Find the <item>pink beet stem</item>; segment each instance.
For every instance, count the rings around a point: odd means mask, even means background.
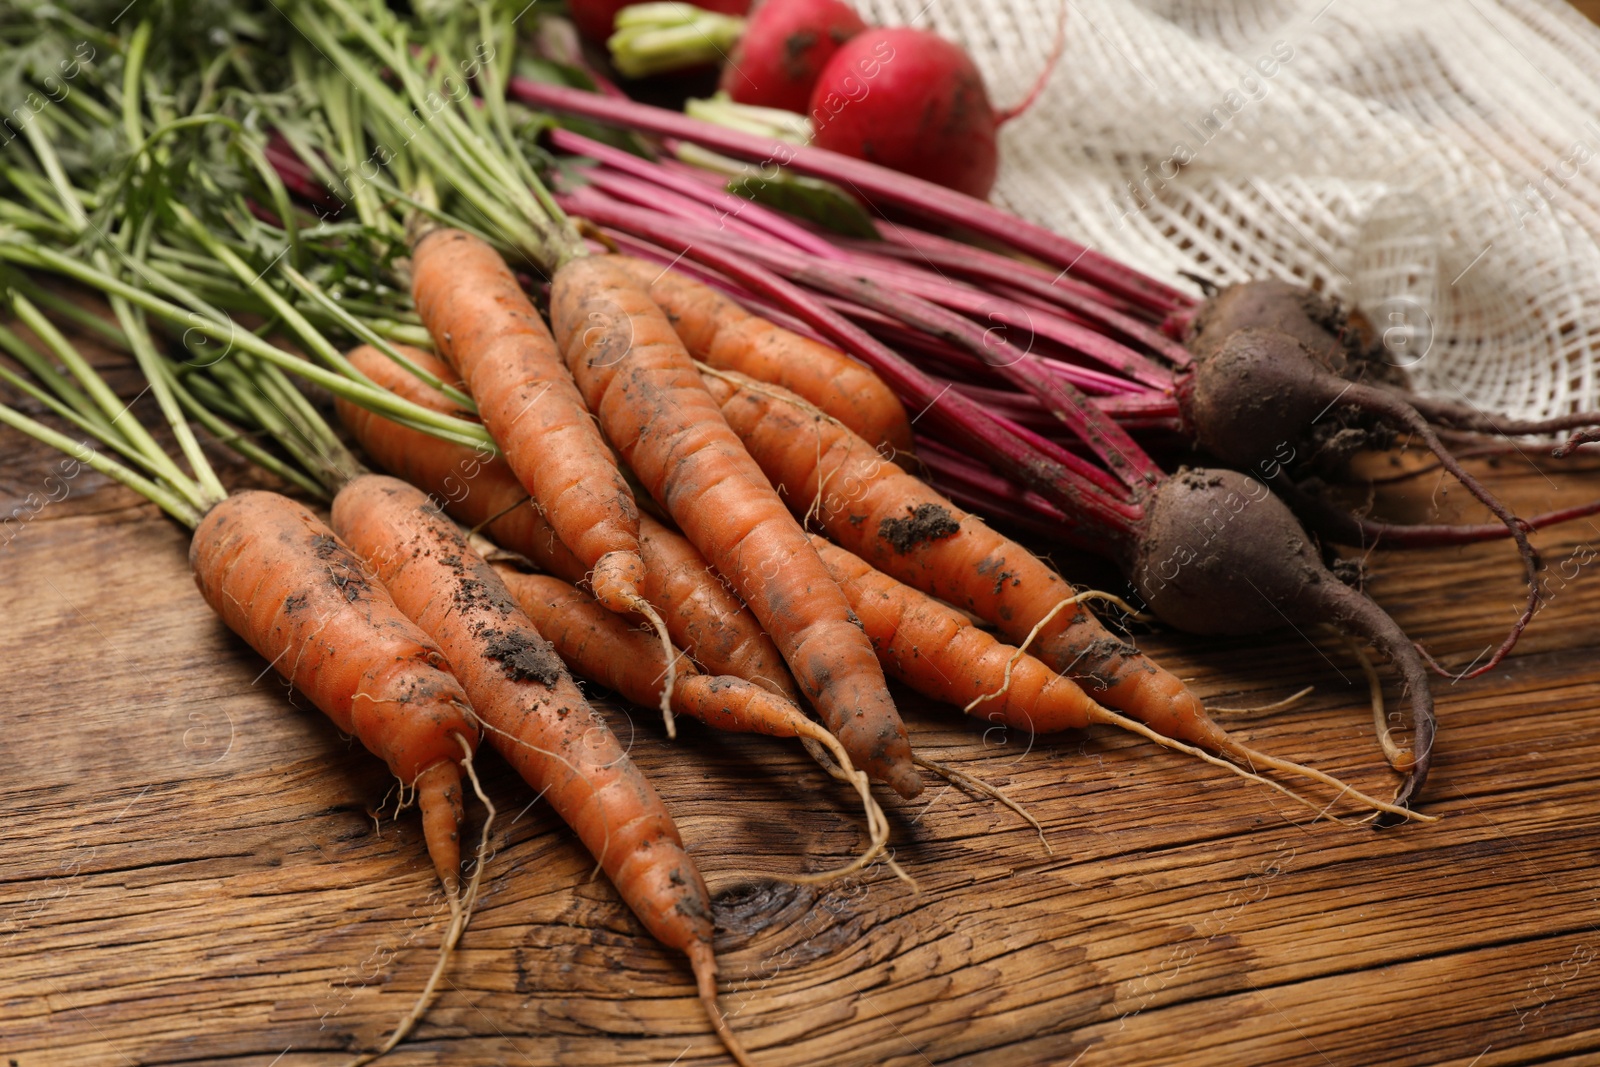
[[[976,198],[864,161],[823,150],[750,135],[658,108],[513,76],[509,86],[511,94],[525,104],[574,114],[660,136],[680,138],[738,159],[787,167],[795,172],[837,181],[871,204],[894,206],[947,225],[973,230],[1062,268],[1126,298],[1158,317],[1197,302],[1193,297],[1082,245],[1019,218]]]
[[[778,240],[770,234],[742,219],[670,190],[631,177],[625,174],[598,168],[589,168],[583,174],[584,186],[564,179],[556,183],[555,191],[570,193],[586,188],[598,190],[617,200],[648,210],[656,211],[681,221],[721,232],[725,240],[737,247],[745,247],[748,242],[769,243]]]
[[[823,294],[824,301],[830,306],[865,326],[885,341],[923,351],[947,364],[959,366],[986,380],[1005,380],[992,361],[981,358],[939,336],[917,331],[890,316],[841,297]],[[1034,365],[1040,373],[1063,381],[1091,395],[1131,395],[1141,397],[1166,395],[1143,390],[1124,379],[1061,359],[1064,355],[1048,344],[1036,344],[1031,351],[1042,358]]]
[[[868,246],[879,255],[913,261],[920,260],[937,270],[945,270],[990,283],[1006,285],[1063,308],[1079,318],[1178,366],[1188,365],[1192,358],[1187,349],[1154,327],[1050,278],[1047,272],[991,252],[907,228],[880,226],[880,232],[889,232],[895,235],[883,243],[841,238],[842,248],[868,251]]]
[[[706,242],[682,248],[685,257],[717,270],[763,298],[776,302],[808,323],[841,350],[857,358],[877,372],[915,414],[912,423],[925,419],[1022,482],[1031,486],[1087,523],[1097,524],[1110,535],[1129,537],[1143,516],[1143,507],[1130,499],[1111,496],[1088,479],[1051,460],[1019,438],[1014,425],[986,411],[947,386],[943,387],[861,329],[797,286],[739,256]],[[639,235],[669,248],[679,243],[671,225],[650,217]]]
[[[1142,313],[1138,306],[1093,284],[1041,266],[1034,260],[1003,255],[989,249],[930,232],[899,221],[875,220],[878,237],[888,245],[901,245],[915,250],[939,253],[947,257],[953,266],[966,260],[989,263],[1007,276],[1014,274],[1028,276],[1086,304],[1129,317],[1136,317]]]
[[[940,275],[866,252],[859,252],[849,259],[850,272],[978,319],[1045,337],[1080,355],[1157,391],[1168,391],[1173,386],[1170,370],[1159,366],[1110,337],[1059,316],[1051,309],[1030,309],[992,289],[987,292]]]
[[[796,248],[826,259],[843,259],[843,253],[828,242],[762,205],[700,181],[696,181],[625,151],[608,146],[573,132],[557,128],[549,134],[551,143],[562,150],[596,159],[607,167],[623,172],[634,178],[650,182],[735,217],[788,243]]]

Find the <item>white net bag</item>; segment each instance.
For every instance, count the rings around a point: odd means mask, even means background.
[[[1306,282],[1363,309],[1420,390],[1528,418],[1600,406],[1600,31],[1561,0],[1300,0],[1067,0],[1066,50],[1038,102],[1001,131],[1002,168],[993,199],[1007,208],[1171,282],[1194,289],[1185,272],[1225,282],[1272,275]],[[871,23],[920,25],[964,43],[985,75],[998,108],[1022,98],[1047,59],[1063,0],[860,0],[857,6]]]

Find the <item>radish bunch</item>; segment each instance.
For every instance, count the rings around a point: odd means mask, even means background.
[[[869,161],[981,198],[988,197],[998,171],[998,128],[1017,112],[996,111],[977,66],[962,47],[930,31],[901,27],[869,27],[844,0],[764,0],[746,20],[705,12],[680,4],[642,4],[623,9],[609,43],[616,68],[628,75],[655,73],[718,60],[727,52],[718,89],[734,103],[804,113],[812,122],[814,144],[844,155]],[[733,6],[725,0],[702,0],[697,6],[722,12]]]

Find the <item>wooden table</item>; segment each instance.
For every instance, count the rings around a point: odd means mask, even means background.
[[[1044,740],[984,731],[908,697],[905,706],[921,751],[1005,786],[1042,821],[1053,855],[1011,811],[936,783],[914,804],[887,797],[896,859],[917,882],[916,893],[882,867],[821,890],[783,886],[761,876],[837,864],[862,844],[859,812],[792,747],[684,726],[679,742],[665,742],[655,714],[609,704],[612,720],[668,802],[714,893],[725,1002],[760,1064],[1335,1064],[1600,1062],[1600,944],[1593,769],[1600,761],[1600,524],[1586,521],[1538,536],[1549,563],[1546,604],[1514,656],[1491,676],[1436,685],[1442,727],[1427,807],[1444,821],[1383,831],[1321,822],[1277,794],[1110,730]],[[0,1066],[179,1064],[326,1066],[377,1043],[409,1005],[432,964],[442,919],[414,815],[372,814],[392,796],[384,769],[293,696],[205,607],[186,573],[184,532],[97,474],[78,473],[66,499],[33,508],[59,458],[10,434],[0,436],[0,514],[20,514],[0,551],[0,653],[8,742],[0,758]],[[391,1065],[726,1063],[704,1024],[684,963],[651,941],[552,814],[490,753],[482,762],[499,816],[484,897],[437,1005]],[[1153,634],[1142,642],[1218,704],[1261,705],[1309,684],[1317,691],[1295,708],[1230,720],[1259,747],[1340,773],[1367,790],[1387,789],[1360,669],[1335,641],[1292,633],[1224,643]],[[1501,637],[1521,598],[1517,560],[1506,545],[1371,555],[1372,591],[1447,663],[1466,664]],[[1474,468],[1526,514],[1600,493],[1594,472],[1514,458]],[[1431,474],[1378,491],[1379,509],[1407,520],[1475,515],[1459,489]]]

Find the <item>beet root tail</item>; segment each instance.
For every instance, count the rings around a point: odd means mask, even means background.
[[[1387,613],[1367,596],[1348,586],[1336,582],[1322,584],[1319,596],[1331,621],[1343,629],[1365,638],[1380,652],[1389,658],[1401,676],[1410,707],[1410,764],[1395,767],[1405,776],[1393,801],[1397,806],[1410,807],[1424,785],[1430,769],[1436,722],[1427,665],[1415,645]],[[1378,818],[1379,826],[1392,825],[1399,820],[1390,813]]]
[[[1399,627],[1374,601],[1339,581],[1323,564],[1316,547],[1287,505],[1260,482],[1230,469],[1181,470],[1160,485],[1150,500],[1141,540],[1124,563],[1139,595],[1158,617],[1177,628],[1200,634],[1238,635],[1331,622],[1368,640],[1397,665],[1410,697],[1412,742],[1410,763],[1398,768],[1405,777],[1394,804],[1404,806],[1414,799],[1427,777],[1434,736],[1433,705],[1427,666],[1420,652]],[[1400,817],[1388,812],[1379,825],[1390,825]]]

